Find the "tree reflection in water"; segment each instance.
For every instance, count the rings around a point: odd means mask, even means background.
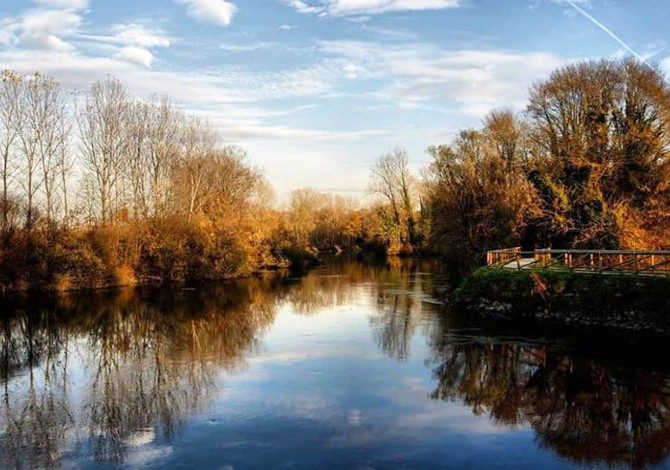
[[[144,289],[40,299],[33,298],[4,303],[0,329],[0,380],[4,393],[0,415],[0,467],[56,467],[72,455],[89,454],[99,462],[122,463],[135,446],[158,439],[169,441],[194,414],[207,410],[221,388],[220,371],[242,371],[284,304],[299,315],[316,315],[319,310],[361,302],[372,310],[368,319],[374,341],[385,356],[396,361],[408,361],[412,338],[419,335],[429,340],[428,364],[436,386],[430,398],[437,400],[454,400],[506,427],[531,426],[539,444],[576,463],[640,466],[663,462],[670,452],[670,379],[663,360],[651,365],[647,356],[622,362],[609,353],[591,357],[574,352],[583,348],[562,340],[538,342],[498,336],[492,328],[465,322],[434,299],[441,298],[444,280],[429,263],[397,259],[386,265],[343,264],[326,266],[299,280],[268,276],[185,291],[178,289]],[[479,336],[464,334],[475,327]]]
[[[1,360],[0,371],[3,378],[3,399],[0,417],[0,428],[2,432],[2,464],[15,466],[42,467],[50,466],[59,460],[68,428],[72,425],[73,420],[68,401],[68,355],[62,346],[67,340],[67,332],[52,329],[56,321],[51,313],[46,315],[34,314],[31,310],[26,314],[11,318],[5,314],[2,319]],[[20,402],[10,389],[8,378],[22,371],[27,371],[23,379],[24,395]],[[43,366],[36,370],[39,363]]]
[[[136,294],[128,290],[117,295],[103,294],[93,296],[85,302],[74,302],[66,297],[45,303],[15,306],[14,313],[2,319],[2,382],[4,386],[3,410],[0,423],[3,466],[56,466],[69,446],[75,445],[79,433],[85,428],[96,461],[123,462],[128,446],[155,429],[167,438],[174,434],[188,415],[202,409],[216,390],[216,377],[220,370],[234,370],[244,367],[244,356],[255,348],[260,334],[274,321],[276,298],[268,294],[276,291],[271,280],[256,279],[194,292],[165,291]],[[80,409],[72,409],[68,395],[70,357],[82,358],[88,381]]]
[[[379,278],[377,297],[378,314],[371,319],[380,349],[388,356],[403,361],[409,356],[409,345],[418,328],[425,327],[424,334],[430,338],[433,357],[429,360],[436,386],[430,398],[463,402],[477,415],[485,414],[500,425],[516,427],[530,425],[536,434],[539,444],[576,463],[588,464],[625,465],[637,468],[664,462],[670,453],[670,372],[662,360],[660,368],[649,367],[648,355],[663,354],[652,347],[638,357],[626,352],[627,361],[621,361],[621,353],[615,354],[606,340],[600,356],[585,356],[578,353],[580,346],[565,337],[540,346],[529,338],[504,339],[497,336],[495,329],[485,330],[444,307],[424,302],[437,294],[443,277],[421,276],[421,272],[432,269],[429,264],[403,261],[392,265]],[[483,333],[478,336],[463,334],[473,328]],[[613,348],[626,348],[624,343]],[[424,321],[427,314],[431,321]]]
[[[388,268],[379,273],[375,296],[378,315],[371,317],[371,325],[375,332],[380,349],[388,356],[403,362],[409,355],[409,344],[424,314],[435,314],[435,303],[426,303],[426,300],[433,300],[439,298],[438,288],[442,277],[435,275],[436,267],[435,263],[424,261],[405,260],[396,258],[389,261]]]
[[[599,358],[580,357],[563,351],[555,346],[536,346],[489,338],[457,337],[442,333],[434,344],[433,374],[437,384],[432,395],[434,399],[463,401],[477,414],[487,414],[497,423],[508,426],[530,425],[535,432],[540,445],[552,449],[559,455],[577,463],[623,465],[637,468],[664,462],[670,451],[670,378],[668,374],[635,367],[617,366]]]

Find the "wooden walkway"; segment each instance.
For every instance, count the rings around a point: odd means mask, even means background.
[[[626,274],[654,276],[670,276],[670,251],[601,250],[574,250],[552,249],[537,249],[533,251],[522,251],[520,247],[487,251],[487,266],[513,270],[554,269],[588,273],[607,274],[621,273]]]

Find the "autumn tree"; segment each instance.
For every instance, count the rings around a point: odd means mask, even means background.
[[[655,247],[661,242],[652,234],[658,232],[660,220],[667,227],[670,177],[670,90],[660,71],[632,59],[620,61],[584,62],[564,67],[554,72],[547,81],[537,84],[531,89],[528,110],[533,139],[543,160],[531,178],[543,199],[544,224],[553,228],[548,236],[558,245],[574,246],[617,247],[621,245]],[[651,219],[645,213],[655,213]]]
[[[417,228],[415,213],[415,203],[414,187],[415,183],[409,167],[409,159],[406,151],[399,148],[380,157],[372,168],[370,187],[371,192],[380,196],[387,202],[395,224],[398,230],[399,241],[402,246],[409,245],[412,249],[418,246],[420,238]]]
[[[462,131],[451,144],[432,147],[427,150],[434,159],[426,174],[426,184],[428,188],[428,202],[432,219],[431,241],[437,251],[470,256],[475,256],[485,249],[511,245],[519,238],[527,211],[532,207],[531,191],[522,171],[527,151],[521,138],[523,125],[510,111],[494,111],[486,117],[484,129]]]

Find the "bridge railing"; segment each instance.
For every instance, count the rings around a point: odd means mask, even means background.
[[[515,248],[510,248],[488,251],[487,254],[487,265],[490,266],[504,264],[510,261],[515,260],[522,251],[521,247],[513,247]]]
[[[633,250],[580,250],[558,249],[538,249],[531,251],[522,251],[519,247],[487,251],[487,266],[518,270],[527,269],[555,269],[599,273],[624,273],[646,275],[665,275],[670,276],[670,251],[659,250],[655,251]]]

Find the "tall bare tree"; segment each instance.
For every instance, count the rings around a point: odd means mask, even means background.
[[[127,155],[129,144],[126,121],[128,117],[130,106],[129,96],[120,81],[111,77],[93,84],[85,97],[83,108],[79,114],[78,118],[83,164],[89,174],[98,214],[103,223],[110,220],[119,206],[119,200],[124,190],[119,187],[127,161]]]
[[[32,229],[36,221],[38,211],[36,201],[39,190],[47,183],[51,186],[45,192],[48,206],[51,204],[53,178],[45,178],[45,173],[51,174],[51,161],[54,156],[52,145],[53,130],[55,126],[54,111],[54,99],[59,85],[53,78],[37,73],[25,80],[25,85],[20,102],[20,110],[21,116],[18,136],[21,150],[20,166],[22,175],[18,182],[22,188],[26,206],[26,212],[25,225],[28,230]]]
[[[149,134],[149,142],[146,163],[146,167],[151,197],[152,216],[157,217],[164,215],[166,210],[170,194],[169,181],[171,171],[179,156],[181,133],[184,127],[184,121],[182,116],[173,106],[168,97],[163,97],[150,107]]]
[[[37,140],[36,151],[41,181],[41,187],[44,197],[43,206],[46,219],[49,223],[54,222],[59,203],[63,203],[59,198],[59,187],[62,180],[62,167],[65,163],[69,130],[69,117],[61,86],[53,77],[36,75],[28,83],[26,89],[28,96],[28,123],[31,128],[30,133]]]
[[[126,130],[128,141],[128,145],[127,154],[128,158],[126,175],[129,180],[129,184],[131,192],[132,206],[133,215],[136,219],[149,217],[149,213],[147,189],[147,181],[146,160],[147,148],[149,144],[149,123],[151,111],[151,104],[144,102],[135,102],[130,106],[126,123]]]
[[[1,73],[0,90],[0,149],[2,161],[1,163],[2,193],[1,197],[2,225],[3,232],[6,232],[9,226],[11,208],[10,183],[12,176],[11,168],[13,161],[15,147],[18,137],[20,117],[20,103],[23,86],[23,77],[12,71],[6,70]]]
[[[174,176],[179,183],[186,212],[189,220],[197,213],[201,211],[213,194],[216,187],[211,180],[211,162],[209,156],[214,154],[217,142],[217,137],[209,124],[204,120],[197,118],[186,119],[182,134],[182,148],[181,157],[174,170]]]

